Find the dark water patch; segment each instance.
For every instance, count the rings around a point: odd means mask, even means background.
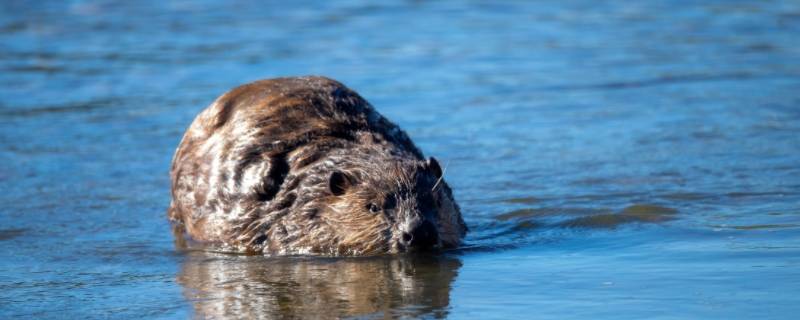
[[[476,233],[469,237],[469,241],[476,242],[486,241],[494,244],[507,243],[513,243],[521,239],[529,241],[544,232],[550,232],[560,228],[576,228],[613,229],[626,224],[637,223],[656,224],[673,220],[677,217],[678,211],[672,208],[649,204],[636,204],[624,208],[616,213],[609,209],[603,208],[560,207],[550,208],[524,208],[497,215],[493,217],[495,221],[475,226],[472,230]]]
[[[94,199],[104,202],[118,202],[123,200],[130,199],[126,196],[115,194],[114,194],[105,193],[94,196]]]
[[[516,210],[496,216],[495,218],[502,221],[504,220],[521,219],[538,216],[535,209],[527,208],[521,209]]]
[[[34,146],[28,145],[12,145],[14,144],[8,146],[6,150],[12,153],[22,156],[37,156],[49,154],[52,155],[64,155],[68,154],[75,153],[75,149],[64,145],[50,145],[44,146],[38,145]],[[35,171],[31,176],[36,175]],[[7,143],[3,143],[4,145]]]
[[[633,192],[608,192],[610,193],[598,194],[592,194],[570,195],[564,195],[560,198],[566,201],[606,201],[612,199],[625,200],[645,198],[649,195],[645,193]]]
[[[226,42],[224,43],[200,44],[187,48],[186,49],[187,51],[195,53],[210,54],[227,53],[243,48],[244,44],[237,42]]]
[[[488,243],[488,242],[472,244],[470,243],[466,243],[459,247],[454,249],[448,250],[447,253],[455,255],[459,255],[473,253],[494,253],[502,251],[518,249],[523,246],[530,245],[532,241],[526,241],[528,242]],[[544,242],[540,240],[536,242]]]
[[[576,218],[558,224],[561,226],[570,227],[597,228],[605,228],[612,229],[623,224],[634,223],[660,223],[674,219],[678,211],[671,208],[661,206],[644,204],[637,204],[625,208],[617,214],[602,214]]]
[[[716,198],[720,196],[708,193],[696,192],[675,192],[673,193],[669,193],[659,196],[659,198],[667,200],[678,201],[695,201]]]
[[[0,34],[9,34],[18,32],[26,30],[28,27],[28,23],[21,21],[14,21],[0,26]]]
[[[678,211],[674,209],[666,207],[656,205],[642,204],[638,204],[627,207],[622,210],[620,214],[624,215],[635,216],[644,218],[659,217],[666,217],[675,215]]]
[[[540,89],[547,90],[563,91],[582,90],[610,90],[631,89],[665,85],[682,84],[690,84],[698,82],[737,81],[747,81],[771,79],[794,79],[800,77],[800,74],[794,74],[790,73],[782,74],[755,74],[747,72],[734,72],[725,74],[695,74],[673,75],[664,75],[650,79],[643,79],[635,81],[625,81],[580,85],[571,85],[544,87]]]
[[[589,177],[580,179],[573,182],[572,185],[583,186],[612,185],[622,185],[626,186],[635,185],[643,185],[663,183],[680,183],[686,179],[680,175],[676,175],[667,173],[669,174],[657,174],[645,176],[625,176],[603,177]]]
[[[729,201],[741,199],[756,200],[759,198],[772,198],[791,197],[796,196],[797,193],[788,191],[765,191],[763,192],[730,192],[718,194],[699,192],[683,192],[669,193],[657,196],[658,198],[670,201],[692,202],[707,201],[712,201],[716,202],[721,201]],[[747,178],[750,176],[738,176],[743,178]]]
[[[0,117],[32,117],[49,114],[67,113],[88,112],[98,109],[107,108],[120,104],[120,100],[116,99],[99,99],[90,101],[60,105],[42,106],[30,108],[24,108],[5,106],[0,106]]]
[[[695,131],[690,134],[693,138],[704,140],[711,140],[722,139],[726,138],[724,134],[718,131],[712,130],[707,130],[705,131]]]
[[[620,225],[633,222],[651,222],[651,221],[638,218],[638,217],[619,214],[602,214],[596,215],[571,219],[560,223],[557,225],[564,227],[572,228],[576,227],[581,228],[602,228],[613,229]]]
[[[492,240],[491,244],[485,244],[493,247],[505,241],[510,241],[515,240],[521,237],[528,237],[532,231],[546,226],[545,224],[528,220],[522,221],[514,221],[513,223],[499,224],[489,224],[483,231],[469,237],[470,241],[477,242]],[[476,244],[477,246],[481,246],[480,244]]]
[[[542,217],[547,217],[564,215],[568,216],[581,215],[589,215],[608,212],[611,210],[600,208],[591,208],[569,207],[555,207],[551,208],[524,208],[515,210],[495,216],[495,219],[502,221],[528,219]]]
[[[527,197],[512,198],[500,200],[500,202],[514,204],[534,204],[542,201],[542,200],[535,197],[529,196]]]
[[[24,235],[27,233],[28,229],[22,228],[12,228],[10,229],[0,229],[0,241],[4,241],[16,238]]]
[[[60,66],[52,65],[38,64],[40,65],[31,65],[11,66],[3,68],[5,72],[30,73],[42,73],[49,74],[61,72],[65,70],[65,68]]]
[[[752,43],[747,45],[743,47],[742,52],[746,52],[767,53],[772,52],[777,50],[777,47],[769,43],[757,42],[759,43]]]
[[[73,269],[65,272],[57,272],[57,271],[42,273],[41,271],[38,276],[47,277],[58,277],[59,280],[53,280],[37,279],[33,281],[29,281],[13,283],[9,285],[0,285],[0,290],[21,289],[28,289],[34,292],[41,293],[46,293],[55,290],[93,289],[103,287],[112,287],[123,286],[143,282],[163,282],[172,280],[170,275],[160,274],[147,274],[132,272],[119,273],[111,272],[77,272]]]
[[[174,253],[170,250],[165,250],[161,248],[154,247],[151,243],[144,242],[140,242],[124,241],[126,242],[112,243],[100,246],[95,244],[81,251],[86,255],[87,259],[97,259],[104,262],[116,262],[135,261],[138,263],[157,261],[163,257]]]
[[[612,179],[613,178],[601,177],[592,177],[588,178],[583,178],[574,182],[574,184],[579,185],[593,185],[606,184],[613,183],[616,178]]]
[[[488,198],[479,198],[461,199],[460,202],[478,204],[535,204],[547,200],[543,198],[530,196],[524,196],[522,197],[506,197],[496,198],[492,197]]]

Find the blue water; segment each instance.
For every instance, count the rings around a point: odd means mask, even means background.
[[[0,318],[414,318],[687,319],[794,319],[800,311],[800,3],[793,1],[651,1],[601,3],[596,1],[476,2],[297,2],[269,5],[255,2],[142,1],[98,2],[81,1],[0,1]],[[237,85],[265,77],[322,74],[343,81],[406,130],[427,155],[439,157],[471,230],[463,249],[434,256],[351,258],[270,258],[181,250],[174,245],[165,213],[169,200],[168,167],[175,147],[192,118],[218,95]]]

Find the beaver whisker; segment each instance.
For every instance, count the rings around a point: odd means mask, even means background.
[[[435,192],[441,181],[443,181],[444,176],[445,176],[447,169],[449,165],[449,159],[448,161],[445,165],[445,166],[442,170],[441,176],[439,177],[434,185],[431,189],[432,192]]]

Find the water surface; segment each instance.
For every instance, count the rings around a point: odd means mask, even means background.
[[[62,1],[48,3],[11,1],[0,4],[0,318],[316,318],[357,317],[618,319],[623,318],[794,318],[800,308],[800,12],[795,1],[657,1],[601,4],[595,1],[543,1],[507,4],[491,2],[292,2],[281,6],[247,2],[149,1],[105,2]],[[175,147],[192,118],[218,95],[237,85],[261,78],[319,73],[340,80],[363,95],[385,115],[405,129],[426,154],[439,158],[471,229],[463,249],[433,256],[350,258],[266,258],[181,249],[175,245],[164,213],[169,201],[168,167]]]

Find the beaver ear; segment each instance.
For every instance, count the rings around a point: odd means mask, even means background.
[[[442,174],[442,170],[437,160],[433,157],[429,157],[427,161],[427,165],[437,178],[441,178]]]
[[[334,195],[339,196],[345,193],[353,184],[353,179],[348,175],[340,171],[334,171],[329,178],[329,188],[330,192]]]

